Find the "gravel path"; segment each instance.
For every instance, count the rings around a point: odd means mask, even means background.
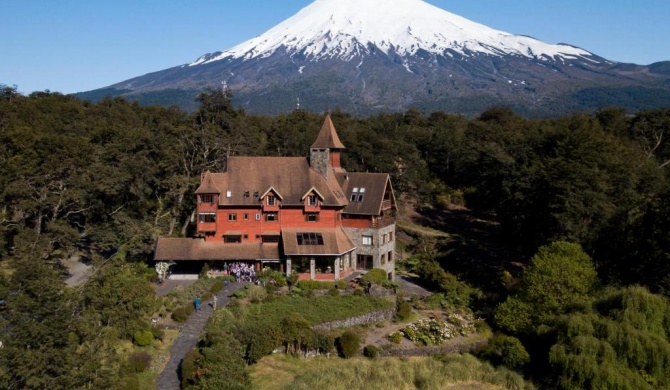
[[[180,390],[179,367],[184,356],[195,347],[199,340],[204,329],[206,323],[213,311],[208,302],[203,302],[200,311],[194,311],[184,324],[178,336],[170,350],[170,359],[156,381],[156,388],[160,390]],[[244,287],[244,283],[234,283],[229,285],[217,294],[218,302],[218,307],[227,306],[230,302],[230,296],[236,291]]]

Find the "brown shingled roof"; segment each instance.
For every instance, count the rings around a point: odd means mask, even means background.
[[[159,238],[157,242],[154,259],[157,261],[167,261],[202,260],[206,261],[217,260],[279,260],[278,243],[238,243],[208,242],[202,239],[180,238]]]
[[[228,157],[227,171],[223,173],[212,173],[208,175],[222,194],[219,198],[219,205],[260,206],[259,198],[253,195],[257,193],[259,197],[271,188],[281,195],[282,205],[303,205],[303,195],[313,187],[323,196],[323,204],[327,206],[343,206],[347,204],[346,199],[340,192],[339,184],[333,178],[325,178],[310,167],[306,158],[302,157]],[[231,191],[231,198],[227,197],[227,191]]]
[[[287,256],[306,255],[341,255],[353,250],[357,247],[342,228],[319,229],[307,228],[289,229],[282,229],[282,235],[283,251]],[[324,245],[297,245],[297,233],[320,233],[323,238]]]
[[[340,140],[336,131],[333,123],[329,114],[325,119],[319,134],[316,141],[311,147],[313,149],[345,149],[345,147]]]
[[[349,214],[375,215],[379,215],[381,211],[382,203],[387,186],[390,185],[390,178],[388,174],[382,173],[349,173],[347,178],[342,183],[342,187],[348,201],[350,202],[343,212]],[[363,195],[363,202],[354,201],[350,201],[354,188],[358,189],[357,195]],[[362,193],[360,192],[362,188],[366,190]]]
[[[221,192],[214,182],[213,180],[212,173],[207,170],[203,175],[200,186],[195,193],[198,194],[221,194]]]

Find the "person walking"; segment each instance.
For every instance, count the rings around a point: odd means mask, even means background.
[[[214,310],[216,310],[217,303],[218,299],[217,295],[213,295],[212,302],[213,311]]]
[[[195,310],[198,311],[200,311],[201,303],[201,299],[197,295],[195,299],[194,302]]]

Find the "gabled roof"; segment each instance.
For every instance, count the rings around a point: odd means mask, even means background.
[[[264,198],[271,192],[275,194],[280,200],[283,200],[283,196],[273,187],[271,185],[271,187],[267,189],[264,193],[260,195],[260,198]]]
[[[323,197],[322,204],[326,206],[337,206],[342,207],[347,204],[347,199],[341,191],[336,179],[331,175],[326,179],[310,167],[306,158],[302,157],[229,157],[227,161],[227,171],[223,173],[210,173],[213,182],[223,195],[219,197],[219,205],[252,206],[260,206],[259,198],[270,189],[282,197],[282,205],[304,205],[303,195],[312,189],[316,191]],[[227,197],[228,190],[231,196]]]
[[[374,215],[380,215],[383,199],[388,186],[392,199],[394,196],[389,175],[384,173],[347,173],[349,174],[338,175],[343,190],[349,203],[343,212],[347,214]],[[363,201],[350,201],[354,189],[357,189],[356,195],[363,195]],[[395,204],[394,198],[391,204]]]
[[[300,199],[304,201],[307,196],[309,196],[309,194],[314,193],[323,201],[324,197],[323,196],[316,188],[312,187],[301,197],[302,198]]]
[[[316,141],[311,147],[311,149],[345,149],[345,147],[340,140],[330,116],[331,115],[327,115],[325,119],[319,134]]]
[[[213,180],[212,173],[207,170],[203,175],[200,186],[195,193],[198,194],[221,194],[221,192],[214,182]]]
[[[297,229],[282,229],[282,241],[284,254],[290,256],[325,255],[338,256],[354,250],[356,246],[350,238],[342,228],[319,229],[306,227]],[[324,245],[298,245],[297,238],[297,233],[317,233],[322,235]]]

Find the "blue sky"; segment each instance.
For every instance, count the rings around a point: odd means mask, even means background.
[[[47,90],[70,93],[99,88],[137,76],[190,62],[205,53],[226,49],[262,33],[309,4],[310,0],[59,0],[0,0],[0,84],[17,85],[22,93]],[[552,43],[571,43],[611,60],[647,64],[670,59],[670,1],[662,0],[426,0],[431,4],[490,27],[512,33],[528,35]]]

